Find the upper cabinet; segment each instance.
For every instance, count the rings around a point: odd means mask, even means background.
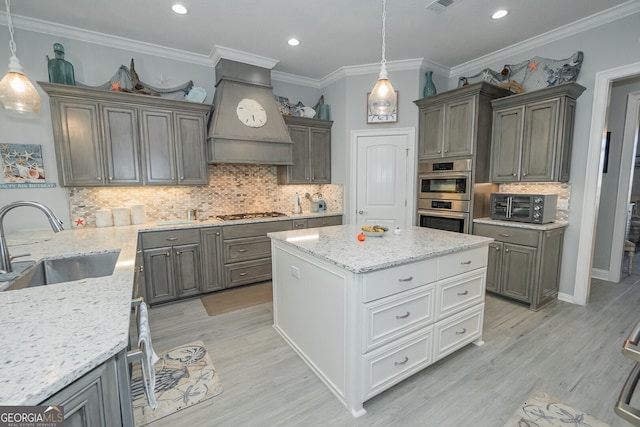
[[[496,183],[511,182],[568,182],[570,175],[570,163],[576,100],[586,88],[572,82],[492,101],[493,111],[493,125],[491,151],[491,181]]]
[[[419,109],[419,143],[418,160],[422,161],[446,158],[468,157],[474,155],[478,148],[484,149],[489,143],[491,127],[491,100],[509,95],[509,91],[489,84],[485,82],[480,82],[415,101]]]
[[[323,184],[331,182],[331,129],[333,122],[322,120],[291,116],[283,116],[284,120],[288,127],[293,144],[293,166],[278,166],[278,184]]]
[[[173,100],[151,96],[91,89],[74,86],[37,82],[49,94],[54,138],[60,185],[65,186],[204,185],[208,182],[206,156],[206,119],[212,105]]]

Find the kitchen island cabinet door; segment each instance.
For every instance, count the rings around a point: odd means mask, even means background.
[[[205,116],[178,112],[176,112],[175,117],[176,145],[177,151],[176,155],[178,184],[187,185],[199,185],[208,183],[208,177],[206,160],[206,151]]]
[[[172,259],[172,247],[159,247],[161,248],[147,249],[144,250],[145,274],[145,283],[147,287],[147,296],[150,304],[170,301],[176,298],[174,271]]]
[[[145,184],[150,185],[173,185],[177,183],[177,174],[176,167],[175,148],[173,134],[174,130],[172,114],[170,111],[158,110],[143,110],[141,114],[142,140],[144,154],[145,174]]]
[[[222,243],[221,230],[220,227],[201,229],[202,261],[202,269],[203,273],[202,292],[207,292],[219,290],[224,288],[222,276]]]
[[[502,269],[503,242],[494,242],[489,245],[487,269],[486,290],[489,291],[499,293],[500,289]]]
[[[52,120],[60,183],[64,186],[102,186],[106,183],[105,177],[98,103],[82,101],[51,98]]]
[[[138,185],[142,184],[140,160],[140,151],[137,114],[136,108],[115,104],[106,103],[101,105],[102,111],[107,173],[107,185]]]

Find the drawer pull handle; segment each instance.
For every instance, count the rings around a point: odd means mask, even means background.
[[[165,239],[168,241],[174,241],[178,240],[178,237],[170,237]]]
[[[245,272],[243,272],[238,275],[240,276],[245,276],[249,273]]]
[[[470,260],[466,260],[468,261],[461,261],[461,263],[459,264],[464,265],[468,265],[472,263],[472,261]]]
[[[457,295],[460,296],[464,296],[468,295],[469,291],[468,293],[468,290],[463,291],[465,292],[458,292]]]
[[[247,249],[238,249],[238,252],[242,253],[247,252]]]
[[[408,277],[403,279],[404,278],[399,279],[399,282],[408,282],[413,280],[413,277],[411,276]]]
[[[404,359],[402,362],[394,362],[395,366],[400,366],[405,365],[408,361],[409,359],[406,355]]]
[[[463,328],[462,331],[456,331],[456,335],[461,335],[465,334],[467,330],[465,329],[467,328]]]
[[[410,316],[410,312],[407,311],[406,314],[402,315],[396,315],[396,319],[404,319]]]
[[[504,237],[510,237],[510,234],[506,233],[499,233],[499,236]]]

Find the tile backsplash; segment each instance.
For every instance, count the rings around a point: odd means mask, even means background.
[[[301,196],[303,213],[310,212],[310,201],[304,197],[306,193],[310,194],[321,193],[327,205],[327,212],[343,212],[343,186],[335,184],[309,185],[277,185],[277,167],[266,165],[247,165],[219,164],[208,166],[209,184],[201,186],[89,187],[79,187],[69,188],[69,198],[71,218],[74,223],[81,217],[87,227],[96,227],[95,213],[100,210],[130,207],[134,205],[144,205],[147,221],[157,221],[186,219],[186,210],[191,209],[198,209],[200,218],[204,219],[224,214],[270,211],[276,211],[291,214],[294,208],[294,199],[296,192]]]
[[[519,193],[542,194],[558,194],[558,206],[556,216],[556,220],[568,220],[569,210],[569,206],[571,191],[571,185],[568,183],[548,182],[550,183],[519,183],[499,184],[499,192],[504,193]]]

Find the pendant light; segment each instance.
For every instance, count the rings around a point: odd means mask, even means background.
[[[41,106],[41,100],[37,90],[24,73],[19,60],[16,55],[16,46],[13,35],[14,33],[12,21],[10,13],[10,0],[5,0],[7,21],[10,37],[10,41],[9,45],[11,53],[9,61],[8,73],[0,81],[0,104],[6,109],[13,110],[19,113],[34,113],[38,112]]]
[[[386,45],[386,0],[383,0],[382,21],[382,54],[381,67],[378,80],[372,90],[368,100],[368,108],[370,114],[379,115],[389,115],[397,112],[397,95],[391,83],[388,78],[385,53]]]

